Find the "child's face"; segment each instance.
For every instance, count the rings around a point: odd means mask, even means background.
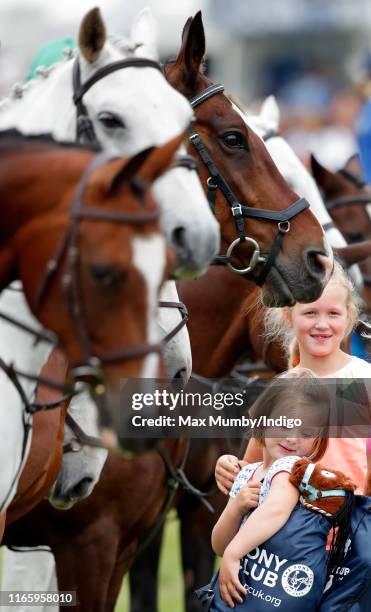
[[[269,456],[274,460],[287,456],[291,456],[296,455],[302,457],[309,456],[311,453],[315,442],[315,438],[303,437],[298,438],[296,437],[287,437],[279,438],[281,437],[270,438],[266,437],[264,440],[264,447]]]
[[[297,303],[288,314],[289,323],[292,327],[298,341],[301,354],[305,354],[315,357],[327,356],[339,349],[341,342],[344,337],[348,323],[347,292],[346,288],[338,283],[330,281],[324,290],[320,298],[315,302],[308,304]]]

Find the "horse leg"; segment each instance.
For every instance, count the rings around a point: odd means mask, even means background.
[[[83,538],[70,539],[66,535],[66,543],[62,543],[53,549],[56,561],[58,585],[60,591],[75,591],[77,603],[74,609],[79,612],[108,612],[114,609],[107,605],[107,597],[110,580],[113,573],[117,556],[118,546],[117,540],[113,540],[112,535],[108,538],[94,538],[94,532],[90,535],[85,533]],[[68,609],[67,606],[60,606],[60,610]]]
[[[58,590],[55,574],[55,564],[53,556],[51,553],[39,550],[23,552],[13,552],[4,545],[3,553],[2,589],[5,591],[52,591]],[[59,606],[49,604],[45,605],[31,607],[33,612],[59,612]],[[14,612],[25,609],[23,605],[12,607]]]
[[[130,612],[157,612],[158,590],[158,574],[159,562],[163,532],[163,526],[154,538],[140,555],[135,560],[131,567],[129,575],[130,589]]]
[[[217,518],[218,514],[212,514],[197,500],[187,495],[178,508],[178,514],[181,524],[182,563],[183,567],[185,590],[185,608],[186,612],[200,612],[202,608],[199,602],[193,594],[195,589],[209,582],[214,570],[215,555],[211,547],[211,532]],[[209,499],[214,507],[215,505],[212,499]]]

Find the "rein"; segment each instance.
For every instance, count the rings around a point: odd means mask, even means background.
[[[367,205],[371,204],[371,193],[369,194],[361,194],[353,196],[346,196],[342,197],[332,200],[326,202],[326,207],[328,211],[341,207],[345,206],[360,205]]]
[[[302,197],[282,211],[275,211],[267,209],[258,209],[241,204],[231,188],[214,163],[199,135],[195,130],[191,129],[189,135],[190,140],[209,172],[207,183],[208,189],[207,196],[211,210],[215,214],[215,205],[217,188],[222,192],[229,207],[235,223],[237,238],[230,244],[225,255],[218,256],[213,263],[217,265],[225,265],[233,272],[240,275],[249,274],[259,264],[263,262],[263,266],[255,281],[258,286],[262,286],[274,264],[281,247],[284,236],[290,231],[290,220],[309,207],[308,201]],[[262,255],[258,242],[245,234],[245,225],[244,220],[250,218],[262,219],[277,222],[277,233],[271,251],[266,255]],[[233,251],[237,245],[244,242],[251,244],[254,250],[247,267],[241,269],[234,266],[231,261]],[[223,93],[225,86],[215,83],[190,100],[191,107],[195,108],[216,94]],[[272,132],[271,137],[278,135]]]

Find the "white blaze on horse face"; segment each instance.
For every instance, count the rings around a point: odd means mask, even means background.
[[[153,235],[145,238],[135,237],[132,242],[132,256],[133,264],[139,271],[145,280],[147,289],[147,318],[146,322],[147,330],[147,343],[158,343],[159,339],[159,334],[157,322],[158,308],[158,299],[160,288],[164,275],[166,260],[166,246],[164,238],[160,235]],[[151,353],[145,357],[143,366],[141,376],[145,378],[154,378],[158,376],[159,372],[159,355],[156,353]]]

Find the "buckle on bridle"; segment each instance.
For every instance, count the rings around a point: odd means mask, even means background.
[[[290,221],[286,220],[288,221],[282,221],[278,223],[278,229],[280,233],[288,233],[290,230]]]
[[[207,178],[207,185],[209,189],[217,189],[218,186],[214,183],[213,178],[211,176]]]
[[[93,390],[96,395],[103,395],[105,391],[104,378],[101,369],[101,363],[99,359],[95,357],[91,357],[88,362],[75,367],[70,371],[75,381],[88,382],[91,387],[92,385]]]
[[[233,216],[242,216],[242,208],[240,203],[236,204],[231,207],[231,211]]]

